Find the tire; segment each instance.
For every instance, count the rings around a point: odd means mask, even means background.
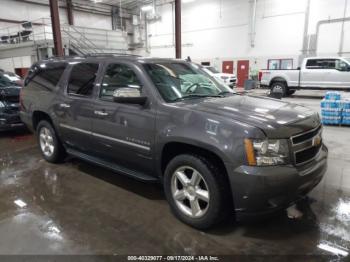
[[[231,197],[229,187],[224,174],[208,160],[204,157],[188,154],[185,154],[177,156],[170,161],[166,168],[164,176],[164,189],[166,197],[172,211],[178,219],[187,224],[198,229],[207,229],[219,223],[228,217],[229,212],[234,212],[230,201]],[[192,180],[196,171],[196,183]],[[186,183],[184,178],[181,174],[185,175],[187,179]],[[187,186],[183,185],[187,183]]]
[[[51,123],[45,120],[43,120],[39,122],[39,123],[36,130],[37,137],[40,150],[45,160],[52,163],[58,163],[62,161],[66,155],[66,154],[65,150],[58,137]]]
[[[274,82],[271,86],[271,92],[274,93],[280,92],[282,93],[282,97],[286,97],[288,90],[286,83],[282,82]]]

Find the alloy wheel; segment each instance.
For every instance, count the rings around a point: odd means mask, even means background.
[[[46,157],[50,157],[53,155],[54,151],[54,145],[53,136],[50,130],[46,127],[42,127],[40,130],[39,136],[40,146],[43,153]]]
[[[209,189],[206,182],[201,174],[195,169],[191,167],[187,166],[182,166],[175,171],[172,176],[171,182],[171,186],[172,196],[177,206],[182,213],[192,218],[199,218],[205,215],[208,210],[210,198]]]

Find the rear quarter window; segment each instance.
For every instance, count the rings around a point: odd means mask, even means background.
[[[35,89],[39,89],[49,91],[51,91],[55,89],[63,74],[63,73],[67,66],[67,63],[61,62],[53,62],[55,63],[39,64],[35,65],[31,68],[25,81],[25,86],[29,86]]]

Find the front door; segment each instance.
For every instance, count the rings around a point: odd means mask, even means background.
[[[92,105],[93,101],[93,91],[95,86],[95,82],[99,64],[95,63],[79,63],[72,67],[69,74],[69,79],[66,84],[66,89],[61,95],[55,103],[53,107],[59,124],[60,136],[63,141],[72,148],[86,153],[91,152],[91,134],[93,111]]]
[[[127,87],[132,88],[140,88],[143,96],[148,96],[147,87],[141,83],[138,71],[134,64],[122,63],[112,63],[107,65],[100,86],[94,106],[94,116],[92,125],[96,154],[106,159],[128,168],[146,173],[152,176],[154,170],[153,157],[155,130],[155,109],[153,103],[146,103],[146,105],[117,103],[113,101],[113,93],[119,88]]]
[[[239,60],[237,63],[237,87],[244,87],[245,79],[246,81],[249,77],[249,60]]]
[[[324,77],[324,81],[326,85],[330,88],[332,87],[337,88],[350,88],[350,76],[349,67],[347,63],[340,59],[335,59],[334,68],[332,67],[325,73]]]

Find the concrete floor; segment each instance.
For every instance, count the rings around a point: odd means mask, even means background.
[[[292,255],[333,254],[322,250],[317,246],[321,243],[350,252],[350,128],[328,126],[324,127],[324,139],[329,148],[329,168],[322,182],[299,207],[305,213],[301,220],[291,220],[282,212],[264,220],[231,222],[206,232],[195,230],[179,222],[171,213],[160,186],[140,183],[76,159],[71,159],[60,165],[50,164],[42,160],[33,135],[25,133],[0,133],[0,254],[163,254],[216,254]],[[296,96],[287,100],[309,106],[315,110],[319,110],[320,98],[303,97],[298,91]],[[265,93],[259,89],[258,93]]]

